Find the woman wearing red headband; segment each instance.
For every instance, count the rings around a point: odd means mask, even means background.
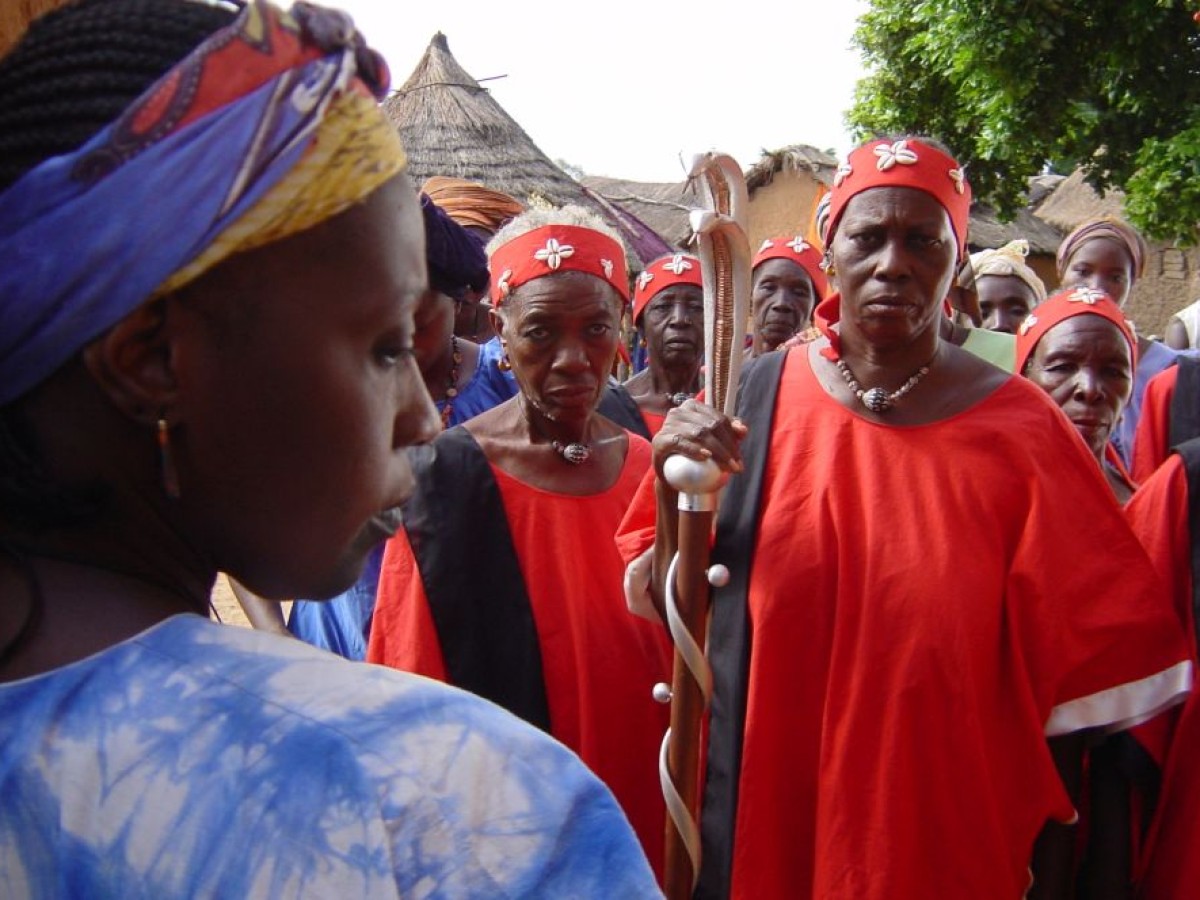
[[[827,278],[820,267],[821,253],[800,235],[784,235],[765,240],[752,260],[752,316],[754,327],[754,356],[775,350],[809,325],[813,310],[828,292]]]
[[[633,320],[644,336],[648,352],[648,366],[625,382],[624,387],[639,408],[651,438],[661,427],[667,412],[695,394],[704,351],[704,316],[702,279],[699,258],[679,253],[652,261],[637,278],[633,302]]]
[[[589,212],[570,208],[525,213],[500,231],[489,245],[493,322],[520,390],[516,397],[441,435],[416,469],[417,493],[404,510],[404,527],[385,550],[367,659],[425,674],[483,695],[549,732],[575,751],[613,790],[654,862],[660,858],[664,815],[655,762],[668,714],[650,695],[654,684],[669,676],[669,645],[659,627],[626,613],[622,565],[611,538],[651,460],[649,444],[596,413],[617,348],[619,323],[628,291],[624,250],[619,240]]]
[[[1131,394],[1136,357],[1137,340],[1115,301],[1103,292],[1084,287],[1060,290],[1042,303],[1024,319],[1017,333],[1016,370],[1043,389],[1064,412],[1097,460],[1119,502],[1126,503],[1135,488],[1118,459],[1107,460],[1110,437]]]
[[[1147,562],[1083,445],[1044,393],[939,338],[941,310],[965,246],[970,191],[961,166],[937,144],[912,138],[866,142],[838,169],[831,194],[829,255],[840,291],[816,310],[824,339],[758,359],[746,373],[734,421],[693,400],[671,413],[653,443],[657,472],[672,453],[711,459],[733,474],[722,499],[712,557],[732,571],[728,585],[715,590],[709,650],[715,676],[702,821],[704,851],[699,896],[863,898],[1024,896],[1035,839],[1047,823],[1074,821],[1074,806],[1054,759],[1068,776],[1079,769],[1082,729],[1119,727],[1181,699],[1190,685],[1191,667],[1170,615],[1157,607]],[[659,597],[674,543],[677,497],[662,479],[644,486],[618,540],[630,560],[655,539],[655,593]],[[1038,896],[1067,896],[1074,836],[1061,827],[1045,831],[1035,861]],[[1097,544],[1085,567],[1050,564]],[[659,527],[653,537],[646,526],[652,508]]]

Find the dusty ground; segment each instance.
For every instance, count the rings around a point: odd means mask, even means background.
[[[227,624],[249,627],[249,623],[234,595],[224,574],[220,574],[217,579],[212,596],[212,602],[221,621]],[[285,621],[290,608],[290,603],[284,603],[284,610]]]

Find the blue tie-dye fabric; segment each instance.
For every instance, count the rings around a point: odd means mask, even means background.
[[[0,686],[0,897],[43,898],[320,897],[660,897],[640,848],[610,794],[566,748],[478,698],[405,673],[345,661],[297,642],[181,615],[88,659],[36,678]]]

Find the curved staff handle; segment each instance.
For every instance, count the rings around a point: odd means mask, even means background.
[[[721,566],[709,568],[710,543],[719,494],[727,476],[715,463],[674,455],[665,462],[664,477],[679,496],[678,549],[666,577],[666,611],[675,651],[672,686],[656,685],[655,698],[671,704],[670,727],[664,737],[659,760],[660,779],[668,811],[665,851],[665,893],[670,900],[684,900],[693,894],[700,871],[699,794],[702,723],[711,699],[712,673],[704,654],[710,603],[709,586],[727,582],[729,572]],[[698,237],[704,290],[705,322],[705,398],[711,405],[732,417],[743,355],[750,288],[750,253],[745,231],[747,193],[740,167],[727,155],[707,154],[694,162],[692,176],[701,178],[709,209],[692,212],[692,226]]]

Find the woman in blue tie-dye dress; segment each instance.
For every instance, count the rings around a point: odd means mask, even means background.
[[[403,673],[350,664],[298,642],[212,623],[204,615],[215,572],[224,569],[264,596],[330,596],[354,582],[369,551],[400,526],[395,510],[413,491],[405,447],[431,439],[439,423],[412,360],[412,307],[424,284],[417,197],[404,176],[404,150],[375,103],[386,89],[387,70],[342,16],[303,3],[287,14],[254,0],[238,11],[220,0],[84,0],[40,21],[0,64],[0,897],[378,897],[653,896],[656,891],[645,859],[611,796],[564,747],[479,699]]]

